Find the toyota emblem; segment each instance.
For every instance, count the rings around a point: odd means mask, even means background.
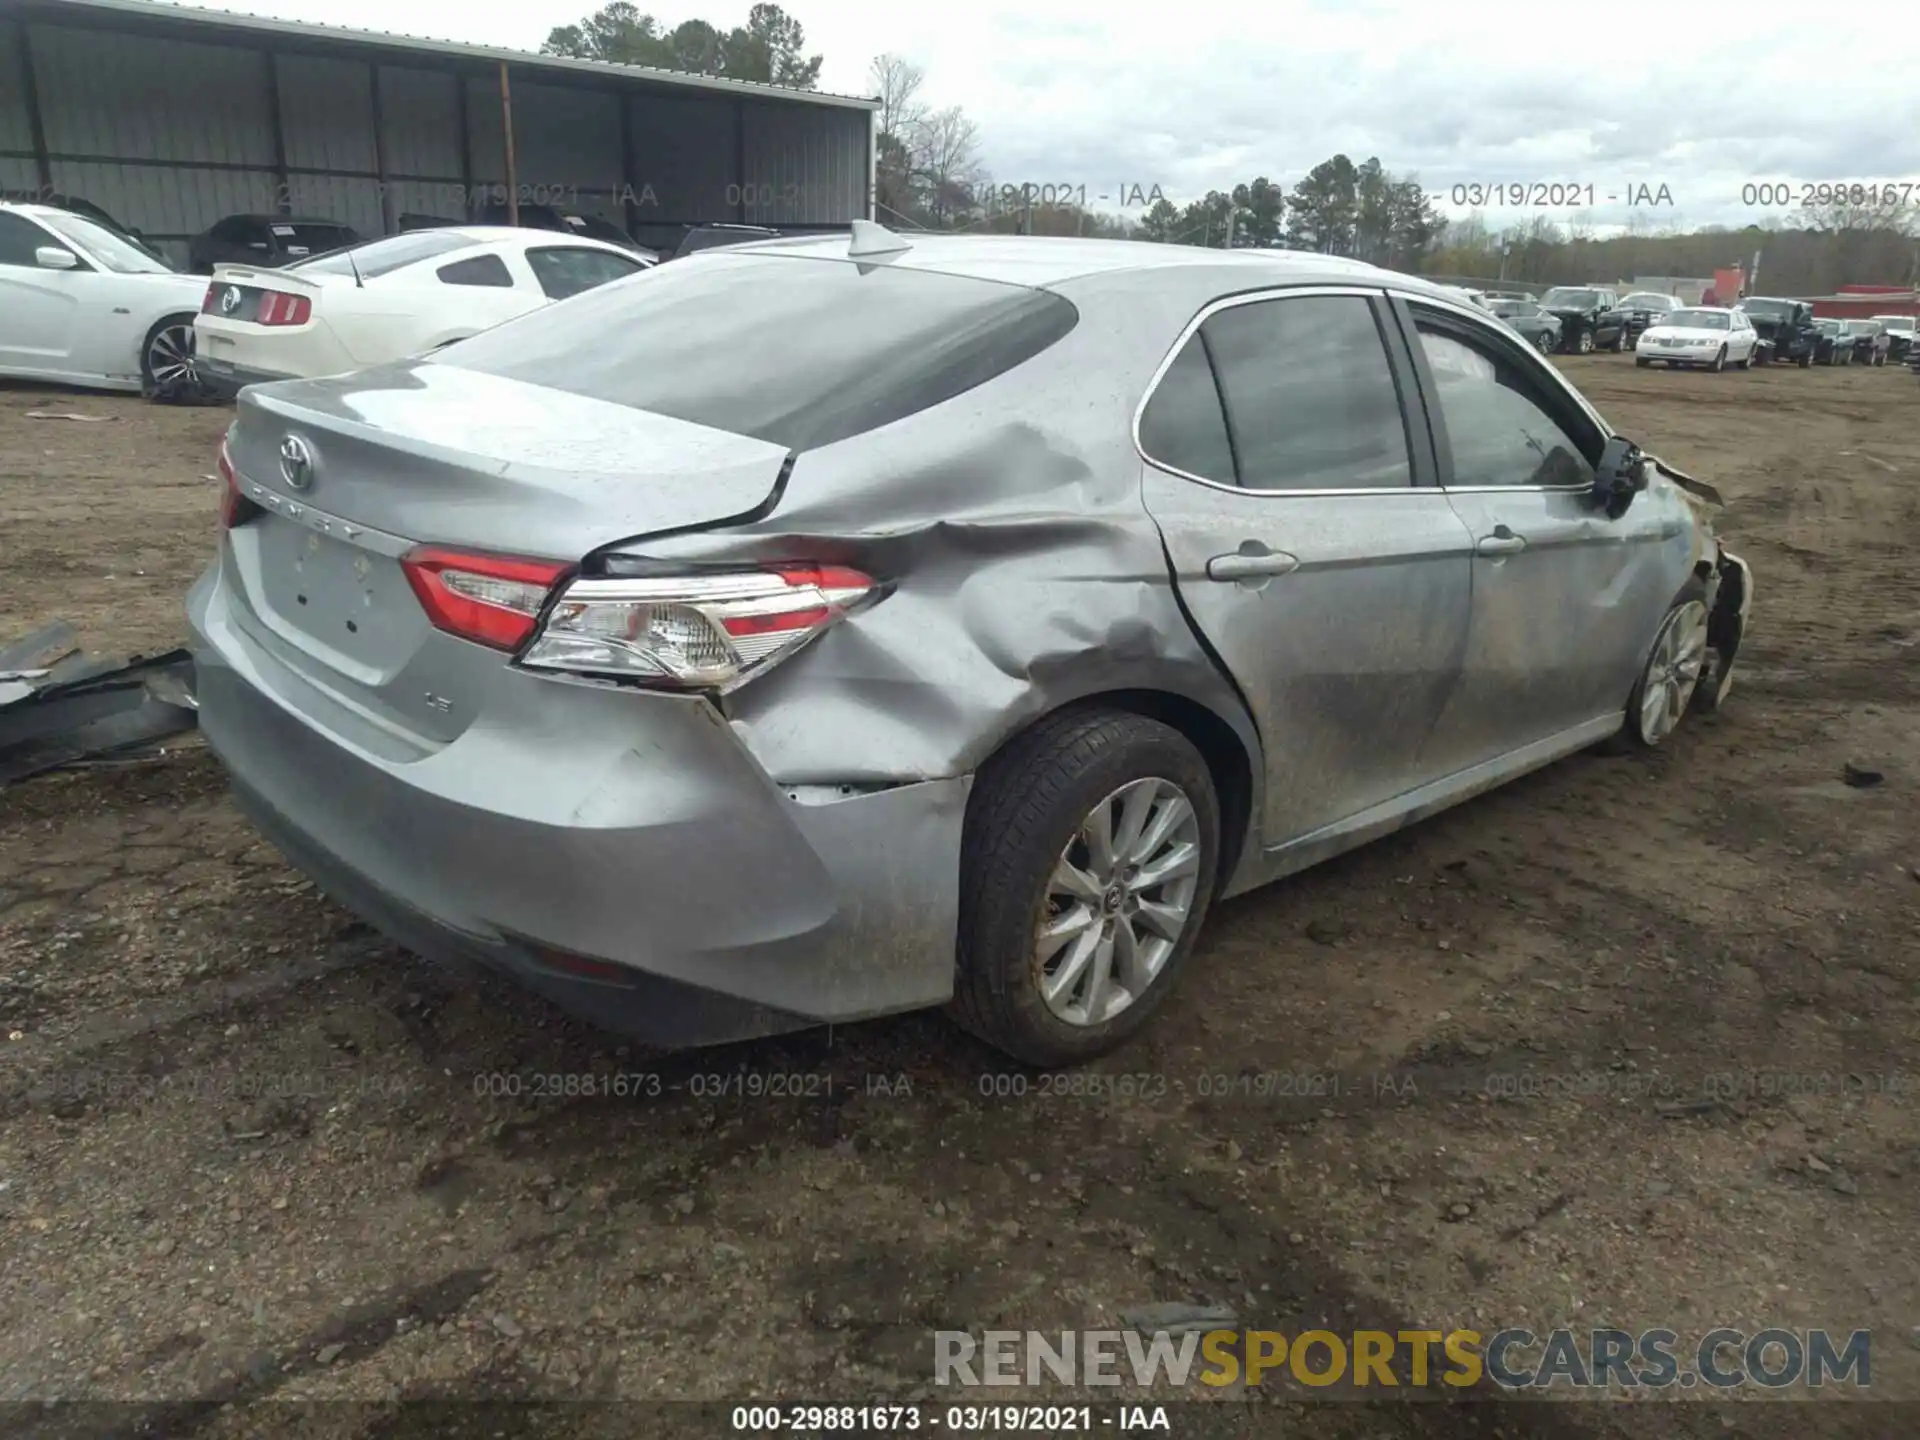
[[[303,491],[311,487],[313,476],[313,455],[306,442],[297,436],[289,435],[282,441],[279,451],[281,473],[289,487],[298,491]]]
[[[243,300],[242,292],[238,287],[229,285],[223,292],[220,303],[221,313],[230,315],[239,308]]]

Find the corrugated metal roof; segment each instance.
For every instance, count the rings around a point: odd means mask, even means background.
[[[442,55],[492,63],[504,61],[518,69],[535,69],[593,75],[692,90],[718,91],[743,96],[822,106],[876,110],[878,99],[796,89],[759,82],[717,78],[649,67],[605,63],[425,37],[263,17],[239,11],[216,10],[158,0],[40,0],[22,7],[35,18],[57,21],[64,17],[97,27],[115,15],[182,23],[204,30],[317,38],[331,42],[378,47],[384,51]]]

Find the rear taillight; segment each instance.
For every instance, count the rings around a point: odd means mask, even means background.
[[[264,326],[293,326],[306,323],[311,317],[312,306],[309,297],[267,290],[262,295],[257,316],[258,323]]]
[[[218,282],[211,282],[208,287],[202,303],[202,313],[211,313],[217,308],[220,287]]]
[[[577,579],[564,588],[520,663],[530,667],[616,677],[677,688],[724,687],[798,649],[844,614],[879,596],[879,586],[869,575],[844,567],[795,565],[716,575],[637,579]]]
[[[562,562],[473,554],[424,545],[402,558],[402,569],[432,624],[441,631],[496,649],[514,651],[532,634],[540,611],[552,586],[572,567]]]
[[[231,460],[227,438],[223,437],[218,451],[217,466],[223,489],[220,516],[221,531],[231,530],[259,512],[261,507],[244,497],[239,486],[236,472]]]

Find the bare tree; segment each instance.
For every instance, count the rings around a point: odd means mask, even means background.
[[[925,115],[925,106],[916,98],[925,78],[923,69],[900,57],[890,54],[883,54],[870,61],[869,76],[880,103],[878,122],[880,133],[899,137],[904,142]]]
[[[979,157],[978,127],[958,105],[927,113],[917,124],[908,143],[914,171],[926,189],[928,206],[937,218],[944,220],[957,212],[973,208],[986,173]]]

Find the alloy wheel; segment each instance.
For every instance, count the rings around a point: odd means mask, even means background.
[[[1578,353],[1583,355],[1590,354],[1594,348],[1594,338],[1591,330],[1583,330],[1580,335],[1577,344]]]
[[[1036,930],[1033,957],[1040,994],[1052,1015],[1073,1026],[1095,1026],[1110,1020],[1142,997],[1173,955],[1194,910],[1201,857],[1201,831],[1195,807],[1183,789],[1167,780],[1150,776],[1119,787],[1094,807],[1065,846],[1049,879],[1042,916]]]
[[[193,326],[187,324],[167,326],[157,331],[150,341],[146,355],[147,369],[156,389],[163,389],[192,380],[195,375],[195,340]]]
[[[1707,609],[1701,601],[1691,600],[1674,610],[1656,641],[1644,679],[1638,716],[1641,736],[1647,745],[1657,744],[1673,731],[1685,711],[1703,672],[1707,645]]]

